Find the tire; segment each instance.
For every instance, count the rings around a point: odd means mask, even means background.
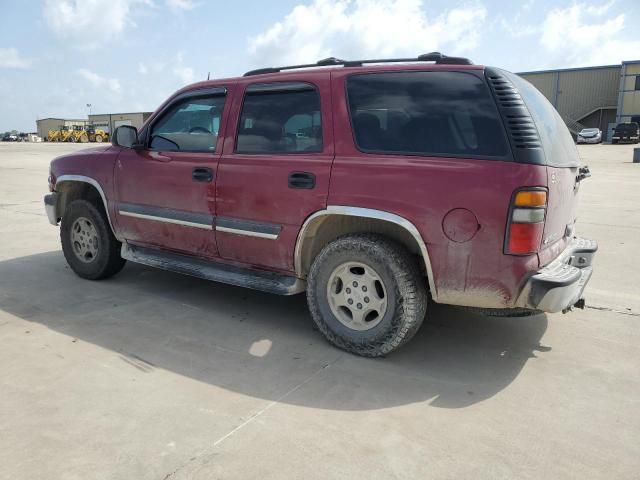
[[[71,135],[67,138],[67,142],[71,143],[75,143],[76,142],[76,138],[72,135]]]
[[[126,262],[120,255],[121,244],[115,237],[106,218],[106,214],[89,201],[83,200],[75,200],[67,208],[62,219],[60,233],[63,253],[67,262],[73,271],[80,277],[91,280],[99,280],[113,276],[123,268]],[[91,245],[91,249],[83,247]]]
[[[98,143],[102,143],[103,140],[102,135],[98,134],[96,134],[95,137],[95,142]]]
[[[88,143],[89,141],[88,135],[84,134],[82,136],[81,134],[80,141],[82,143]]]
[[[402,246],[381,235],[373,234],[351,234],[339,238],[325,247],[315,259],[307,279],[307,297],[310,313],[318,328],[328,341],[339,348],[361,356],[372,357],[384,356],[395,350],[412,338],[424,320],[428,298],[425,278],[420,273],[415,260]],[[355,316],[363,316],[369,306],[374,305],[384,301],[385,307],[378,312],[369,312],[362,322],[357,322]],[[357,278],[363,278],[362,282],[355,287]],[[371,283],[370,279],[377,276],[378,280]],[[353,302],[350,307],[346,306],[349,299]],[[336,306],[339,302],[345,302],[345,306]],[[348,325],[360,325],[354,329]],[[361,306],[365,307],[360,311],[355,310]],[[351,314],[351,321],[347,309]]]

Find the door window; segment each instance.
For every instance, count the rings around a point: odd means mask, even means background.
[[[276,90],[269,88],[260,89],[253,91],[249,88],[244,100],[238,131],[236,152],[240,153],[259,154],[280,153],[291,154],[322,151],[322,135],[319,93],[310,85],[302,85],[296,84],[296,90]]]
[[[150,146],[151,150],[194,152],[215,152],[217,140],[225,100],[225,96],[209,96],[207,97],[192,97],[178,102],[168,110],[152,128],[150,138]]]

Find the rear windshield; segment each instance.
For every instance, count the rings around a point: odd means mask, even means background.
[[[347,82],[348,100],[355,142],[361,151],[372,153],[504,159],[510,158],[510,152],[494,101],[484,80],[472,73],[464,72],[389,72],[352,75]]]
[[[514,85],[518,90],[524,101],[536,125],[544,151],[547,165],[558,167],[571,167],[578,166],[580,162],[577,149],[573,139],[563,119],[546,97],[530,83],[517,75],[505,71],[501,71]]]

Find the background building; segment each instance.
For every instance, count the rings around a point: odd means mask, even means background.
[[[119,125],[129,125],[140,129],[152,112],[135,112],[131,113],[95,114],[89,115],[88,122],[99,128],[103,128],[109,132],[113,132]]]
[[[47,137],[49,130],[57,130],[62,126],[84,125],[91,124],[98,128],[102,128],[109,132],[113,132],[119,125],[132,125],[140,129],[146,119],[150,116],[152,112],[133,112],[131,113],[93,114],[88,116],[88,119],[43,118],[36,121],[37,127],[37,134],[43,139]]]
[[[618,65],[526,72],[518,74],[533,84],[556,108],[573,134],[586,127],[598,127],[606,134],[606,139],[610,138],[613,129],[617,123],[627,121],[640,121],[640,61],[628,61]]]

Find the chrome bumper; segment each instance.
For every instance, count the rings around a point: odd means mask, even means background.
[[[517,306],[552,313],[568,310],[581,300],[583,292],[593,272],[592,262],[598,247],[595,241],[576,237],[556,259],[529,278],[517,301]]]
[[[58,210],[57,205],[58,207],[58,194],[54,192],[45,196],[44,201],[45,208],[49,221],[52,225],[57,226],[59,221]]]

